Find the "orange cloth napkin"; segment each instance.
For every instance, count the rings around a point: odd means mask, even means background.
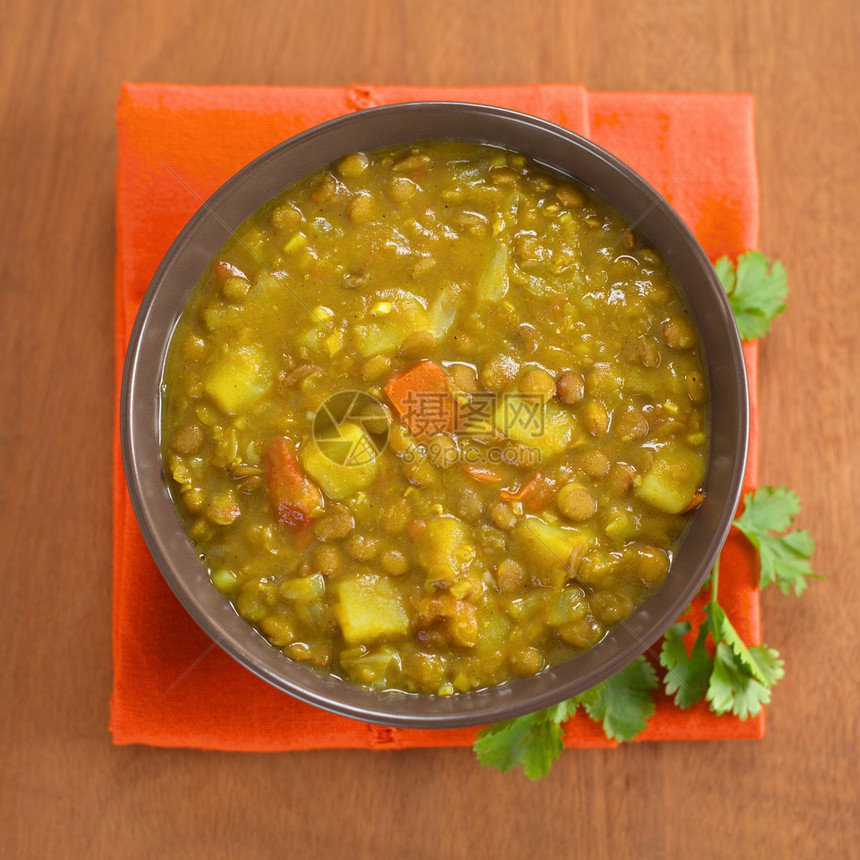
[[[757,247],[758,195],[752,120],[752,98],[742,95],[592,93],[572,85],[477,88],[348,87],[338,88],[197,87],[156,84],[125,84],[118,103],[116,314],[117,395],[127,341],[137,308],[163,254],[197,207],[231,175],[262,152],[307,127],[345,113],[379,104],[429,99],[482,102],[532,113],[589,137],[627,162],[667,196],[701,241],[711,259]],[[117,437],[115,448],[114,505],[114,679],[110,727],[116,744],[146,743],[159,746],[262,751],[327,748],[392,748],[472,745],[476,729],[414,730],[380,727],[329,714],[300,702],[262,681],[212,644],[170,592],[151,558],[136,523],[127,493]],[[733,532],[721,556],[720,599],[742,637],[749,643],[761,642],[756,557],[743,537]],[[662,695],[642,740],[752,738],[764,734],[764,715],[744,722],[730,716],[715,717],[704,704],[682,712]],[[599,726],[580,713],[566,725],[567,746],[613,746]],[[746,345],[753,416],[747,486],[757,485],[756,348]]]

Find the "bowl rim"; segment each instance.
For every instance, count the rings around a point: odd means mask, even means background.
[[[194,213],[164,255],[147,288],[129,338],[121,383],[119,425],[123,467],[134,513],[152,557],[171,590],[208,637],[242,665],[276,687],[305,702],[340,715],[377,724],[413,728],[455,728],[508,719],[546,708],[594,686],[652,647],[689,604],[710,571],[729,532],[743,487],[749,430],[748,388],[742,347],[730,306],[710,261],[686,224],[661,194],[622,161],[589,140],[554,123],[516,110],[468,102],[421,101],[385,105],[343,115],[306,130],[267,150],[227,180]],[[712,435],[706,487],[713,478],[720,493],[709,494],[686,531],[666,582],[625,621],[613,626],[601,642],[578,657],[535,675],[494,687],[446,697],[366,690],[295,664],[266,642],[212,585],[182,528],[163,475],[160,452],[161,380],[169,340],[189,292],[235,228],[291,182],[337,160],[328,155],[434,139],[455,139],[485,143],[521,151],[541,166],[593,188],[643,232],[672,268],[703,339],[703,361],[713,390],[715,380],[733,396],[711,411]],[[678,564],[694,533],[696,562],[688,572]],[[286,166],[287,182],[271,193],[274,174]],[[601,191],[606,183],[626,189],[620,200]],[[678,264],[699,278],[686,284],[677,272]],[[716,339],[710,350],[705,346],[706,332]],[[672,590],[658,601],[671,580]],[[576,174],[587,167],[587,179]]]

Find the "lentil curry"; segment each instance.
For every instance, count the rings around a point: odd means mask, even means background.
[[[511,152],[477,144],[432,142],[371,153],[355,153],[297,183],[249,219],[221,251],[192,293],[172,339],[164,377],[162,455],[176,504],[214,584],[272,645],[290,658],[365,687],[444,695],[464,692],[539,672],[593,646],[659,586],[667,573],[688,512],[700,502],[707,455],[706,392],[698,336],[664,261],[612,210],[585,190]]]

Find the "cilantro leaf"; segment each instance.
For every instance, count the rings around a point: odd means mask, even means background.
[[[784,267],[778,259],[772,262],[760,251],[749,251],[738,258],[735,271],[728,257],[721,257],[714,266],[726,293],[742,340],[753,340],[761,337],[769,331],[773,319],[784,310],[787,297],[787,277]]]
[[[799,498],[795,493],[784,487],[776,488],[762,487],[744,496],[744,512],[734,523],[743,530],[761,533],[769,531],[782,532],[789,528],[794,518],[801,510]]]
[[[720,714],[731,712],[743,720],[760,713],[762,706],[770,703],[770,688],[783,674],[783,663],[777,652],[762,645],[749,649],[751,658],[755,663],[758,675],[764,679],[764,683],[751,676],[740,662],[735,651],[722,641],[715,646],[714,665],[706,697],[715,713]]]
[[[795,595],[801,594],[808,585],[808,578],[821,579],[820,575],[813,573],[808,560],[814,550],[814,539],[806,530],[794,530],[781,537],[768,536],[767,540],[763,539],[759,549],[761,560],[761,587],[774,582],[786,596],[793,588]]]
[[[799,596],[808,585],[808,578],[821,578],[812,572],[809,559],[814,550],[814,540],[807,531],[795,529],[788,531],[800,509],[799,498],[785,487],[773,489],[766,486],[744,496],[745,509],[743,513],[734,523],[758,550],[761,564],[760,585],[762,589],[773,582],[786,594],[793,590]]]
[[[575,714],[578,707],[578,703],[576,698],[571,698],[560,703],[545,710],[547,718],[557,723],[564,723]]]
[[[651,693],[658,685],[657,676],[652,666],[643,656],[639,656],[629,664],[606,680],[577,697],[592,719],[602,723],[606,736],[619,741],[629,741],[644,730],[655,709],[655,705]]]
[[[712,633],[716,642],[721,642],[727,645],[733,653],[740,667],[748,674],[761,683],[766,683],[766,679],[760,669],[758,664],[728,618],[722,607],[713,601],[704,609],[709,616]]]
[[[784,675],[784,662],[779,655],[778,651],[770,648],[764,644],[754,646],[749,649],[751,655],[755,660],[759,668],[761,674],[765,677],[766,683],[769,687],[773,687]]]
[[[577,706],[575,700],[568,700],[553,707],[508,721],[493,724],[480,731],[474,744],[474,750],[480,763],[504,772],[516,767],[522,767],[526,776],[532,780],[537,780],[546,775],[563,750],[563,733],[561,724],[574,714]]]
[[[474,750],[480,763],[497,769],[503,772],[521,766],[529,779],[536,780],[546,775],[554,762],[561,754],[563,747],[561,726],[553,722],[537,721],[532,714],[506,722],[495,724],[481,731],[474,745]]]
[[[665,635],[660,654],[660,663],[667,670],[664,680],[665,693],[674,697],[675,704],[682,709],[688,708],[699,702],[706,693],[713,666],[713,659],[706,650],[705,643],[710,628],[709,621],[702,622],[690,654],[688,654],[683,638],[691,629],[690,622],[683,621],[671,626]]]
[[[716,272],[725,292],[729,294],[734,291],[736,282],[734,265],[728,256],[723,256],[717,260],[714,266]]]

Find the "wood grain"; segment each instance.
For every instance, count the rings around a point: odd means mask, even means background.
[[[851,503],[860,481],[857,450],[860,295],[857,283],[860,12],[851,0],[787,2],[516,2],[295,0],[289,3],[170,0],[116,4],[101,0],[34,4],[13,0],[0,5],[0,260],[0,568],[4,577],[0,687],[0,856],[12,858],[265,857],[431,858],[608,857],[858,857],[858,635],[857,516]],[[576,82],[594,89],[751,91],[755,94],[762,198],[762,249],[783,259],[791,277],[791,305],[761,349],[762,469],[765,483],[791,485],[804,501],[802,524],[817,536],[816,568],[827,577],[799,600],[765,593],[765,638],[785,656],[788,674],[776,689],[763,742],[642,744],[611,751],[569,751],[540,785],[479,768],[468,750],[250,755],[112,747],[107,727],[110,688],[112,339],[114,108],[121,80],[272,84],[494,84]]]

